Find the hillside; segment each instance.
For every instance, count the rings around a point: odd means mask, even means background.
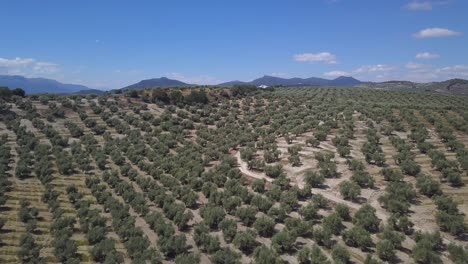
[[[85,89],[87,90],[82,90],[75,92],[71,93],[73,94],[82,95],[87,95],[92,94],[97,95],[101,95],[107,92],[102,90],[96,89]]]
[[[272,76],[264,75],[266,76],[261,77],[249,82],[233,81],[219,84],[219,86],[231,86],[241,84],[250,84],[258,86],[262,85],[271,86],[354,86],[362,83],[358,80],[357,80],[352,77],[346,77],[342,76],[332,80],[321,78],[312,77],[310,78],[283,78]]]
[[[366,89],[329,87],[284,87],[276,89],[248,89],[234,95],[228,88],[192,88],[139,90],[132,96],[121,94],[105,94],[97,97],[52,95],[17,97],[0,93],[0,263],[20,263],[32,256],[39,263],[231,263],[235,264],[248,263],[466,263],[468,253],[468,97]],[[451,89],[460,84],[452,81]]]
[[[389,90],[401,91],[422,92],[429,92],[446,94],[455,95],[468,95],[468,81],[463,79],[452,79],[448,80],[439,82],[419,83],[407,81],[401,81],[375,82],[370,82],[362,83],[356,86],[367,88]]]
[[[354,86],[364,88],[401,91],[422,92],[427,92],[454,95],[468,95],[468,81],[461,79],[454,79],[438,82],[419,83],[408,81],[367,82],[362,82],[352,77],[348,77],[342,76],[331,80],[327,79],[313,77],[309,78],[283,78],[266,75],[249,82],[246,82],[237,80],[218,84],[217,86],[226,87],[230,87],[235,85],[276,86],[293,87],[316,86],[343,87],[352,87]],[[27,78],[23,76],[13,75],[0,75],[0,87],[21,88],[25,90],[27,94],[38,94],[42,93],[57,94],[102,94],[106,92],[98,89],[92,89],[82,85],[61,83],[55,80],[43,78]],[[123,88],[125,90],[139,90],[153,88],[184,87],[191,87],[195,85],[172,79],[161,77],[141,81]]]
[[[224,87],[228,87],[236,85],[247,85],[250,83],[248,82],[240,81],[238,80],[234,80],[236,81],[231,81],[218,84],[218,86]]]
[[[160,77],[162,78],[156,78],[143,80],[137,83],[121,88],[124,90],[138,90],[150,88],[157,88],[174,87],[178,87],[191,86],[191,84],[189,84],[176,80],[171,79],[164,77]]]
[[[28,94],[50,93],[61,94],[67,94],[79,92],[85,92],[91,88],[82,85],[70,84],[66,84],[59,82],[55,80],[42,78],[27,78],[22,76],[16,75],[0,75],[0,86],[8,87],[13,89],[16,88],[22,88]]]

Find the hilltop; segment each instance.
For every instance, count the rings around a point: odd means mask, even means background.
[[[121,88],[124,90],[136,90],[150,88],[170,87],[185,86],[191,86],[191,84],[188,84],[184,82],[172,79],[170,79],[166,77],[162,77],[160,78],[155,78],[143,80],[137,83]]]
[[[352,77],[348,77],[342,76],[332,80],[321,78],[314,77],[306,78],[282,78],[268,75],[264,75],[264,76],[249,82],[234,81],[217,84],[220,86],[231,86],[241,84],[250,84],[258,86],[262,85],[271,86],[352,86],[360,84],[362,82]]]

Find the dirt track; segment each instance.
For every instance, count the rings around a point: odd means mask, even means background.
[[[338,186],[329,186],[329,188],[325,189],[316,188],[312,188],[312,192],[316,194],[320,194],[333,203],[340,203],[345,204],[351,208],[355,210],[359,210],[362,205],[351,202],[343,199],[337,196],[333,192],[332,194],[331,190]],[[248,169],[247,163],[241,160],[239,151],[237,151],[235,155],[237,159],[239,166],[239,170],[246,176],[252,178],[259,179],[263,179],[269,182],[273,182],[273,179],[267,177],[264,173],[254,172]],[[376,215],[382,220],[386,221],[389,217],[386,212],[380,210],[376,207]],[[304,187],[304,183],[299,183],[298,185],[299,189]]]

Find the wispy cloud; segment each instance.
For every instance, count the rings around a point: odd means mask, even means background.
[[[410,62],[406,66],[407,72],[402,74],[402,79],[422,82],[435,81],[439,81],[451,79],[456,78],[468,78],[468,66],[464,65],[456,65],[441,67],[437,68],[432,65],[426,64],[419,64]]]
[[[404,8],[408,9],[409,10],[415,10],[419,11],[424,10],[432,10],[433,6],[433,3],[430,1],[414,1],[405,5]]]
[[[405,68],[413,72],[423,72],[427,71],[427,70],[432,68],[432,65],[427,64],[423,64],[411,62],[410,62],[405,65]]]
[[[354,73],[365,73],[382,72],[386,72],[394,70],[394,67],[389,65],[383,64],[378,64],[374,65],[370,65],[362,66],[354,71]]]
[[[420,82],[442,81],[455,78],[468,78],[468,65],[455,65],[439,67],[429,64],[411,62],[407,62],[403,67],[381,64],[362,66],[352,71],[342,71],[338,70],[324,73],[324,76],[331,77],[348,76],[352,76],[362,80],[375,81],[404,80]]]
[[[290,74],[282,72],[275,72],[270,74],[271,76],[285,78],[290,77]]]
[[[322,52],[318,53],[308,53],[298,54],[294,55],[294,60],[300,62],[318,63],[335,64],[337,63],[337,59],[335,55],[329,52]]]
[[[453,65],[455,66],[450,66],[436,69],[435,72],[440,75],[444,76],[447,78],[468,78],[468,66],[466,65]]]
[[[421,38],[419,39],[426,38],[435,38],[450,37],[459,36],[463,34],[462,33],[444,28],[433,27],[435,28],[429,28],[421,30],[413,35],[416,38]]]
[[[164,74],[169,78],[174,79],[187,83],[191,84],[206,85],[213,85],[218,84],[223,82],[223,81],[211,76],[204,75],[192,76],[187,76],[181,73],[173,72],[174,73],[170,73]]]
[[[30,65],[34,63],[35,61],[34,59],[26,58],[22,58],[16,57],[18,58],[10,59],[0,58],[0,67],[11,68],[25,67]]]
[[[12,59],[0,58],[0,74],[9,74],[24,75],[29,76],[38,74],[43,75],[50,75],[59,72],[59,65],[54,63],[37,61],[36,59],[30,58],[21,58],[17,57]]]
[[[52,74],[57,72],[58,70],[58,65],[54,63],[42,62],[37,62],[33,67],[33,71],[38,74]]]
[[[402,7],[408,10],[415,11],[428,11],[432,10],[438,6],[441,6],[449,4],[453,1],[451,0],[447,0],[431,1],[427,1],[416,0],[409,2],[405,5]]]
[[[353,74],[345,71],[341,71],[337,70],[338,71],[332,71],[324,73],[324,76],[336,78],[336,77],[345,76],[350,76]]]
[[[418,59],[433,59],[438,58],[441,56],[438,54],[426,52],[423,52],[421,53],[416,54],[415,58]]]
[[[390,78],[391,74],[398,69],[394,66],[383,64],[377,64],[373,65],[365,65],[358,68],[352,71],[348,71],[336,70],[324,73],[324,76],[331,77],[348,76],[352,76],[368,80],[372,79],[377,80],[386,79]]]

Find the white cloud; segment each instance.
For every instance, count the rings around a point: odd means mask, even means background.
[[[404,66],[408,69],[416,69],[420,68],[422,64],[418,64],[411,62],[408,63]]]
[[[441,67],[436,67],[433,65],[413,62],[409,62],[402,66],[404,67],[390,66],[392,65],[381,64],[362,66],[352,71],[347,72],[345,71],[333,71],[324,73],[324,76],[332,77],[345,76],[352,76],[365,81],[378,81],[405,80],[419,82],[423,82],[442,81],[455,78],[459,78],[468,79],[468,65],[456,65]],[[348,75],[344,74],[348,73]]]
[[[445,0],[431,1],[427,1],[415,0],[410,2],[403,6],[406,9],[413,11],[429,11],[433,9],[437,6],[440,6],[449,4],[453,1],[451,0]]]
[[[441,56],[438,54],[426,52],[423,52],[421,53],[416,54],[415,58],[418,59],[433,59],[438,58]]]
[[[22,58],[16,57],[18,58],[10,59],[0,58],[0,74],[19,75],[31,76],[34,75],[50,75],[55,73],[59,71],[59,67],[56,63],[44,62],[37,61],[32,58]]]
[[[285,78],[289,77],[291,76],[287,73],[281,72],[275,72],[270,74],[271,76]]]
[[[426,64],[422,64],[411,62],[410,62],[405,65],[405,66],[407,69],[414,70],[426,69],[431,67],[431,65]]]
[[[26,58],[24,59],[20,58],[16,57],[18,58],[10,59],[0,58],[0,67],[12,68],[17,67],[25,67],[33,64],[34,63],[34,59]]]
[[[394,70],[394,67],[388,65],[382,64],[378,64],[374,65],[370,65],[362,66],[354,71],[354,73],[365,73],[382,72],[386,72]]]
[[[330,77],[349,76],[357,77],[357,78],[365,80],[388,80],[393,78],[395,72],[396,72],[397,68],[393,66],[384,64],[378,64],[374,65],[365,65],[358,68],[352,71],[346,71],[336,70],[324,73],[324,76]]]
[[[407,69],[412,73],[419,73],[423,74],[431,70],[432,69],[432,65],[428,64],[424,64],[411,62],[408,62],[405,66],[406,70]]]
[[[416,38],[434,38],[449,37],[458,36],[462,34],[463,33],[459,32],[443,28],[440,28],[436,27],[434,28],[429,28],[421,30],[413,35]]]
[[[405,6],[406,9],[413,10],[418,10],[416,11],[425,10],[432,10],[433,6],[431,2],[429,1],[414,1],[412,2],[411,2],[406,5]]]
[[[468,76],[468,66],[464,65],[453,65],[455,66],[451,66],[440,68],[435,70],[436,73],[448,79],[451,78],[467,78]]]
[[[58,70],[58,65],[53,63],[41,62],[37,62],[33,67],[34,72],[40,74],[52,74],[57,72]]]
[[[328,52],[321,52],[319,53],[308,53],[298,54],[294,55],[294,60],[300,62],[305,62],[314,63],[316,62],[330,64],[336,64],[337,62],[336,55],[332,54]]]
[[[464,65],[459,65],[449,66],[438,68],[434,68],[432,65],[412,63],[411,62],[406,65],[407,70],[409,71],[404,74],[402,79],[407,79],[407,80],[423,82],[436,81],[441,81],[456,78],[468,78],[468,66]]]
[[[338,71],[332,71],[324,73],[324,76],[336,78],[336,77],[345,76],[351,76],[352,74],[352,73],[336,70]]]

